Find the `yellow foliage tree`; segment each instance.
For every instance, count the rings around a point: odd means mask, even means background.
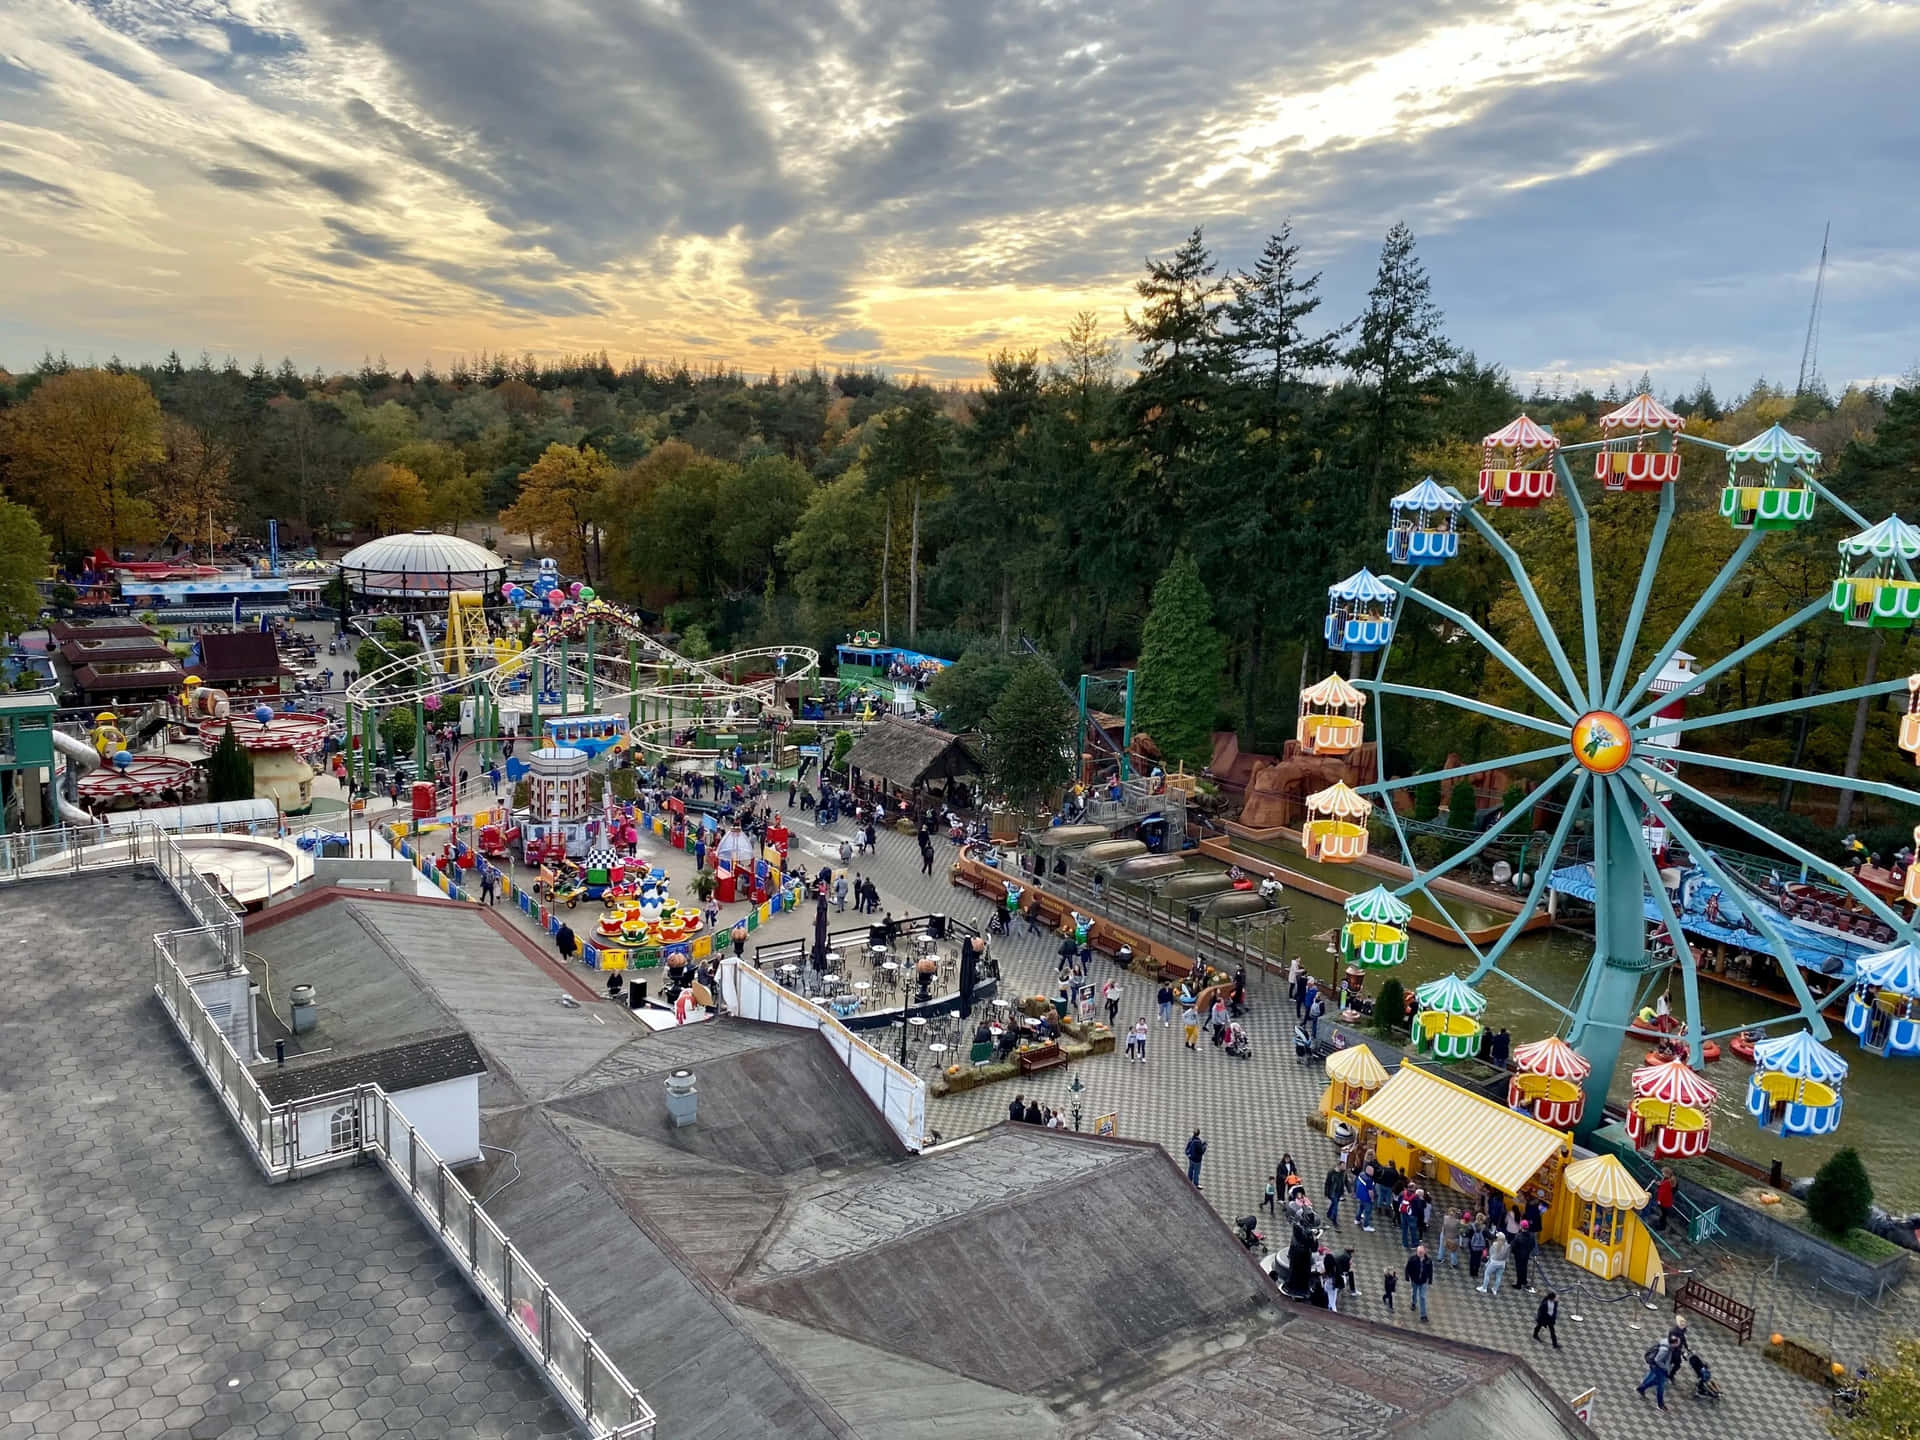
[[[164,426],[164,453],[154,474],[151,492],[157,516],[167,532],[184,540],[192,547],[196,541],[209,538],[215,530],[224,531],[231,519],[233,504],[229,482],[231,457],[229,449],[178,418],[168,417]]]
[[[349,515],[355,523],[379,535],[422,528],[427,522],[430,506],[427,489],[418,476],[406,467],[383,461],[360,467],[350,483],[347,505]]]
[[[63,549],[100,543],[115,553],[121,543],[153,538],[156,520],[143,495],[143,480],[164,454],[162,411],[144,380],[136,376],[86,368],[47,378],[7,418],[5,441],[17,494],[35,509]]]
[[[592,580],[601,497],[613,473],[603,454],[589,447],[577,449],[555,442],[521,476],[520,498],[500,516],[504,528],[540,537],[563,570]]]

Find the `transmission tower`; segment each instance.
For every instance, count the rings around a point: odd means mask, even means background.
[[[1810,383],[1817,383],[1819,322],[1831,226],[1830,220],[1825,227],[1816,281],[1795,391],[1796,397],[1805,394]]]

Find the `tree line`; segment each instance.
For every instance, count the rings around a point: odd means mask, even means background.
[[[939,654],[980,653],[948,689],[981,689],[979,713],[990,710],[1000,658],[1031,644],[1066,674],[1139,663],[1141,719],[1172,757],[1203,764],[1213,730],[1236,729],[1245,745],[1275,752],[1292,729],[1297,688],[1335,664],[1319,640],[1327,584],[1364,564],[1380,569],[1389,497],[1426,475],[1473,493],[1483,437],[1525,410],[1570,443],[1595,437],[1598,415],[1650,384],[1519,389],[1503,369],[1456,346],[1406,226],[1387,233],[1372,284],[1354,309],[1336,310],[1284,225],[1245,269],[1223,270],[1197,228],[1165,256],[1148,258],[1118,328],[1082,314],[1050,348],[992,354],[983,384],[941,387],[865,369],[747,376],[733,369],[494,356],[414,373],[370,361],[355,375],[300,375],[292,364],[73,368],[57,356],[0,384],[0,483],[33,512],[58,553],[96,544],[205,543],[206,529],[256,535],[275,517],[288,535],[324,540],[430,525],[525,541],[614,599],[650,608],[697,645],[836,641],[857,627]],[[1666,401],[1707,438],[1742,440],[1779,420],[1825,452],[1827,482],[1872,519],[1908,504],[1920,475],[1920,390],[1787,393],[1762,381],[1723,403],[1704,380]],[[1913,667],[1905,636],[1864,635],[1834,621],[1741,666],[1700,706],[1762,704]],[[1829,582],[1841,520],[1826,506],[1813,524],[1764,546],[1746,581],[1698,629],[1690,646],[1708,660],[1766,628]],[[1678,517],[1641,643],[1649,652],[1737,543],[1717,511],[1722,476],[1703,451],[1688,451]],[[1887,725],[1860,725],[1852,710],[1746,727],[1734,740],[1757,754],[1878,774],[1902,765]],[[1490,549],[1470,540],[1429,586],[1531,663],[1547,664],[1511,577]],[[1528,706],[1504,669],[1424,617],[1403,629],[1394,664],[1400,678]],[[1561,504],[1498,517],[1565,637],[1575,624],[1572,525]],[[1652,500],[1624,495],[1593,507],[1603,626],[1617,634],[1652,524]],[[1400,705],[1385,740],[1392,768],[1488,752],[1490,721]]]

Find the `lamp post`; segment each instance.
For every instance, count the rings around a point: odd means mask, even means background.
[[[1069,1086],[1071,1123],[1076,1132],[1080,1130],[1082,1119],[1082,1109],[1081,1096],[1086,1088],[1077,1072],[1073,1077]]]

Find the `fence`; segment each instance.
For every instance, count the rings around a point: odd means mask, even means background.
[[[242,963],[243,935],[240,922],[167,834],[153,829],[135,830],[103,842],[102,832],[74,829],[5,837],[0,846],[0,881],[152,865],[201,924],[152,936],[155,994],[270,1183],[372,1159],[377,1160],[526,1355],[596,1440],[623,1440],[652,1432],[657,1419],[649,1406],[445,1163],[422,1141],[397,1105],[375,1084],[273,1105],[195,989],[192,976],[229,973]],[[309,1150],[307,1135],[327,1138]]]
[[[917,1151],[923,1146],[926,1126],[925,1082],[856,1036],[827,1010],[783,987],[762,972],[741,961],[727,959],[721,966],[721,986],[730,1011],[741,1018],[822,1032],[854,1080],[879,1109],[889,1125],[909,1149]]]

